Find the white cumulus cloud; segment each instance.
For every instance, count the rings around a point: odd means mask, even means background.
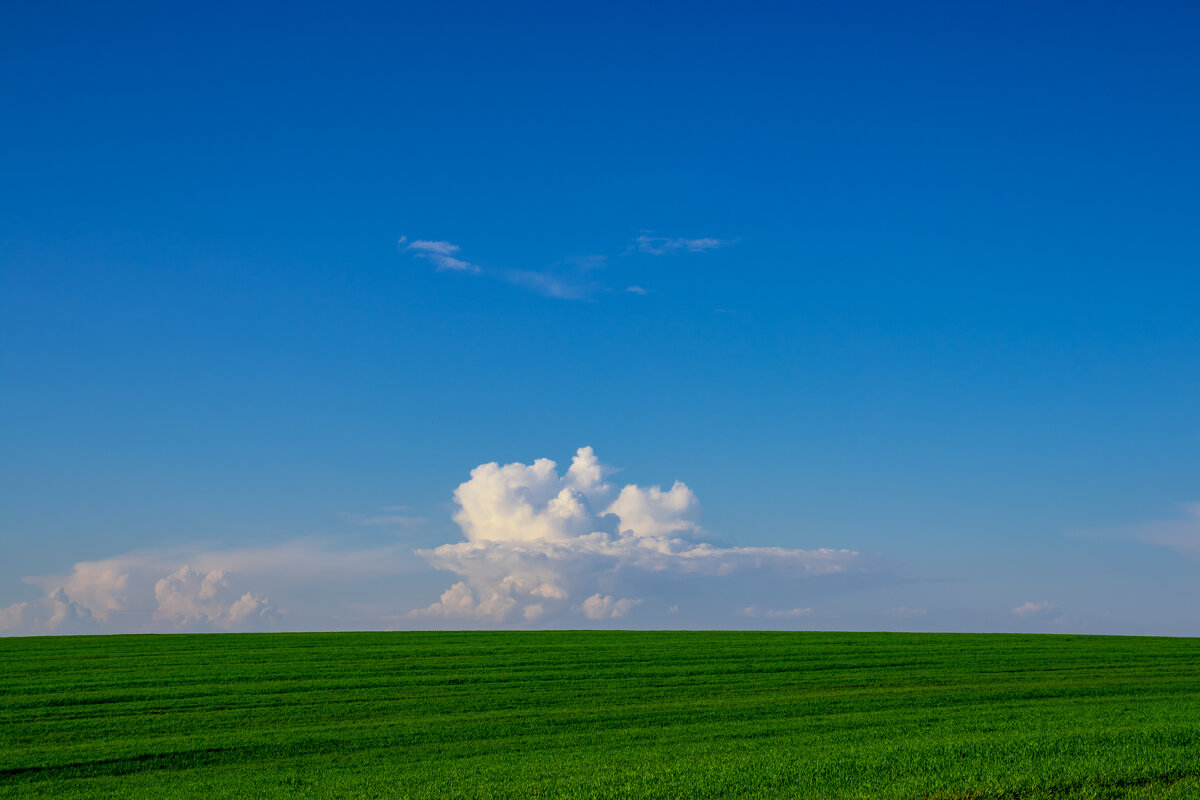
[[[668,489],[628,484],[619,490],[605,480],[612,471],[600,463],[591,447],[580,448],[565,473],[560,474],[554,461],[543,458],[530,463],[487,463],[475,468],[453,494],[459,508],[454,517],[466,540],[418,551],[433,567],[455,573],[462,578],[435,603],[410,613],[410,618],[474,619],[499,623],[512,618],[519,608],[527,620],[574,607],[590,619],[613,619],[627,616],[642,600],[617,597],[611,586],[653,583],[653,577],[716,577],[757,570],[782,570],[791,579],[850,571],[858,566],[860,555],[852,550],[823,548],[808,550],[774,547],[720,547],[700,540],[697,497],[684,483],[677,481]]]
[[[622,598],[618,599],[608,595],[603,595],[596,593],[585,600],[582,605],[583,614],[590,619],[597,620],[609,618],[614,619],[626,616],[633,608],[642,603],[641,599]]]
[[[221,627],[230,628],[252,616],[269,616],[274,610],[268,601],[250,592],[230,594],[229,583],[224,570],[216,569],[206,572],[198,572],[185,565],[155,583],[154,590],[156,601],[155,619],[166,620],[180,625],[195,622],[212,624]]]
[[[28,602],[16,602],[7,607],[0,610],[0,632],[14,631],[23,627],[26,609],[30,606]]]
[[[1017,617],[1023,619],[1033,619],[1046,617],[1057,611],[1057,606],[1051,603],[1044,601],[1039,602],[1027,601],[1026,602],[1012,609],[1012,614]]]
[[[76,627],[76,623],[80,623],[90,619],[94,616],[86,606],[70,599],[63,588],[59,587],[50,593],[46,601],[50,611],[50,616],[46,623],[46,628],[51,631],[58,631],[67,626]]]
[[[682,482],[676,481],[670,490],[664,491],[658,486],[643,488],[632,484],[623,487],[617,498],[609,507],[607,512],[618,516],[622,530],[629,530],[641,536],[660,536],[677,532],[699,530],[692,518],[698,511],[698,502],[693,492]]]
[[[351,547],[333,540],[299,539],[268,546],[214,549],[193,546],[135,551],[95,561],[79,561],[65,574],[26,577],[23,582],[41,589],[41,596],[0,607],[0,633],[8,635],[276,628],[289,623],[307,629],[365,628],[386,626],[398,602],[386,594],[404,583],[393,579],[398,575],[428,569],[424,561],[413,556],[410,545],[391,540],[381,546]]]

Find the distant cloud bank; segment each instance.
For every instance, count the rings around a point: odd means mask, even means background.
[[[207,550],[195,549],[137,551],[102,560],[77,562],[68,574],[25,578],[25,582],[45,592],[42,598],[0,608],[0,634],[51,634],[188,630],[229,630],[270,629],[288,621],[288,612],[269,599],[278,590],[292,595],[340,589],[373,578],[390,576],[404,570],[411,558],[400,545],[353,551],[338,551],[311,540],[297,540],[270,547]],[[334,605],[337,598],[327,597],[326,604]]]
[[[529,463],[481,463],[453,493],[461,540],[415,550],[395,540],[373,548],[335,547],[332,540],[300,539],[268,547],[215,549],[191,548],[142,550],[95,561],[79,561],[66,573],[25,578],[42,596],[0,608],[0,633],[19,634],[332,628],[627,625],[679,613],[761,617],[773,620],[797,620],[813,615],[813,608],[793,602],[812,578],[864,571],[867,561],[856,550],[827,548],[805,549],[764,546],[719,546],[708,541],[699,523],[699,500],[682,480],[666,486],[610,483],[614,470],[600,462],[591,447],[581,447],[563,472],[547,457]],[[387,516],[347,515],[349,524],[376,537],[388,529],[404,533],[423,521],[392,508]],[[421,584],[429,587],[436,575],[430,568],[458,576],[448,588],[420,603],[418,593],[409,590],[407,604],[397,604],[395,590],[405,584],[400,575],[424,572]],[[788,605],[745,606],[755,597],[791,601]],[[298,617],[287,608],[294,603],[302,606]]]

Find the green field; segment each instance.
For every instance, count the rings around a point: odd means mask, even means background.
[[[0,639],[0,797],[394,797],[447,798],[700,797],[1023,798],[1200,797],[1200,639],[1060,636],[723,632],[502,632],[130,636]]]

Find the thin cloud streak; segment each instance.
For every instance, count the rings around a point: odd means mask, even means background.
[[[1200,503],[1186,503],[1181,505],[1184,519],[1147,523],[1138,527],[1134,533],[1135,538],[1147,543],[1170,548],[1191,555],[1200,555]]]
[[[461,250],[459,246],[446,241],[416,240],[409,243],[403,235],[398,242],[398,246],[418,257],[431,260],[439,271],[444,270],[478,273],[482,271],[480,267],[474,264],[458,258],[453,255]]]
[[[735,244],[737,240],[720,239],[708,237],[689,239],[657,236],[639,235],[633,241],[630,249],[644,254],[659,256],[680,253],[701,253]]]
[[[592,277],[592,273],[606,266],[608,257],[596,254],[564,259],[543,270],[516,268],[486,268],[460,257],[462,247],[449,241],[418,239],[411,241],[404,235],[398,241],[399,249],[415,257],[432,262],[438,271],[451,271],[482,275],[524,288],[546,297],[568,300],[587,300],[598,294],[614,290]],[[655,256],[679,253],[701,253],[731,245],[738,241],[708,237],[691,239],[643,235],[635,238],[625,253],[638,252]],[[622,291],[645,296],[649,291],[641,285],[629,285]]]

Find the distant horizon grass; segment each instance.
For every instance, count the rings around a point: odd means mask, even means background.
[[[719,797],[908,798],[1200,798],[1200,639],[1058,635],[766,632],[511,631],[145,635],[0,639],[0,797],[595,798]]]

